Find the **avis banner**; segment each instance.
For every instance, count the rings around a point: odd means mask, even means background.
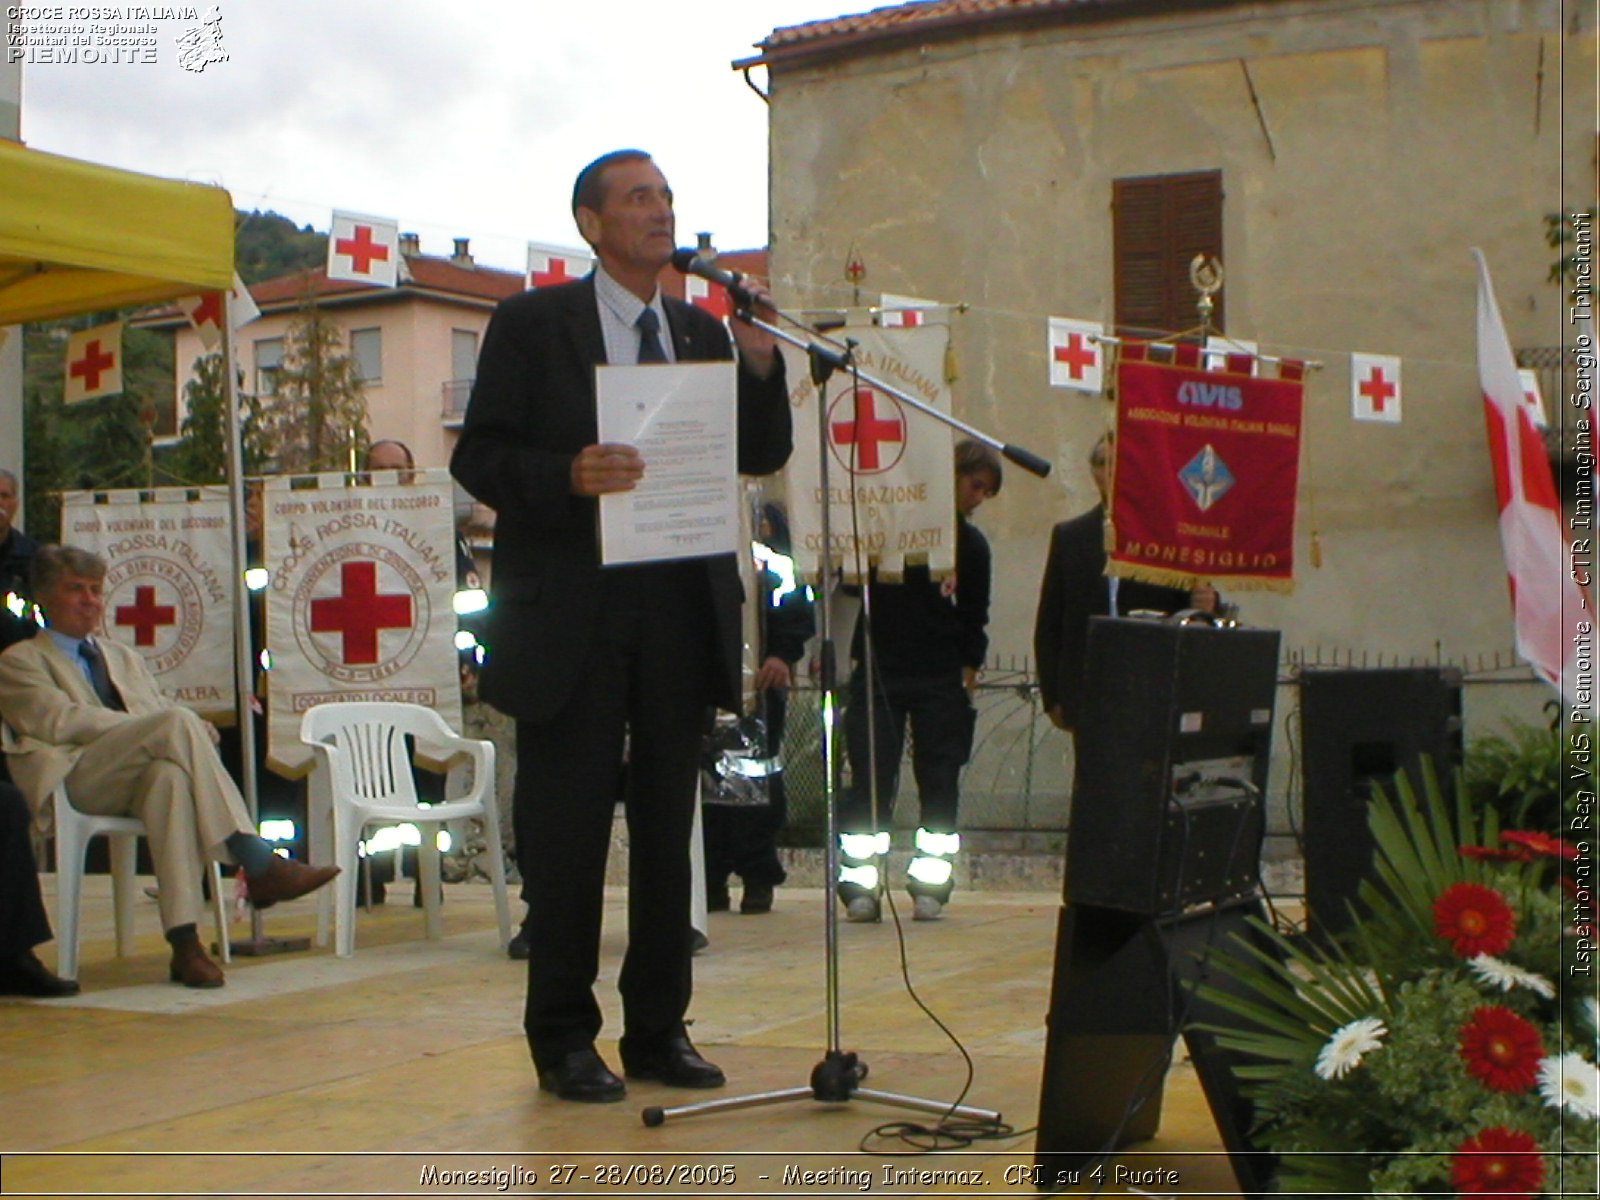
[[[1143,343],[1125,343],[1117,369],[1117,420],[1107,553],[1109,574],[1187,588],[1208,580],[1225,589],[1292,590],[1295,510],[1302,417],[1302,363],[1282,362],[1278,379],[1254,377],[1251,364],[1230,357],[1214,371],[1199,366],[1196,347],[1178,347],[1177,361],[1152,362]]]
[[[822,549],[822,509],[828,502],[833,558],[849,581],[858,582],[875,563],[882,579],[898,579],[908,562],[927,564],[935,577],[953,572],[955,555],[955,508],[951,432],[946,424],[843,372],[834,372],[819,395],[805,353],[785,346],[794,422],[794,450],[786,470],[796,570],[807,580],[815,581]],[[897,328],[843,328],[829,336],[856,342],[855,359],[861,371],[919,399],[940,413],[951,413],[951,396],[943,368],[950,330],[944,324]],[[819,453],[819,405],[824,406],[829,478],[824,496]]]
[[[233,624],[235,597],[228,496],[223,487],[169,488],[148,491],[68,492],[63,496],[63,543],[94,552],[106,560],[104,635],[138,650],[165,695],[217,723],[230,724],[236,720]]]
[[[447,471],[418,469],[403,483],[392,473],[268,478],[264,492],[264,564],[269,574],[266,603],[267,646],[272,657],[267,689],[269,765],[283,774],[302,774],[309,766],[309,753],[298,739],[303,712],[320,703],[343,701],[401,701],[433,708],[456,730],[461,728],[460,691],[452,601],[456,585],[452,493]]]

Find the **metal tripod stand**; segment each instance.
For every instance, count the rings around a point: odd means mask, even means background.
[[[823,784],[826,815],[825,882],[826,1052],[813,1068],[807,1085],[670,1107],[650,1106],[641,1111],[643,1123],[653,1128],[671,1119],[809,1099],[835,1105],[862,1099],[909,1110],[998,1124],[1000,1112],[863,1087],[869,1066],[854,1052],[842,1050],[840,1037],[838,911],[831,891],[839,869],[838,819],[835,800],[837,659],[832,636],[829,599],[834,583],[827,406],[823,401],[824,384],[835,370],[844,370],[880,390],[994,448],[1030,472],[1046,476],[1051,464],[1027,452],[986,436],[899,389],[859,370],[852,360],[852,347],[799,338],[752,315],[751,294],[736,286],[728,289],[737,303],[740,317],[808,354],[812,380],[818,388],[819,483],[822,490],[820,576],[824,592],[818,607],[821,649]],[[797,328],[815,332],[795,319],[784,317]]]

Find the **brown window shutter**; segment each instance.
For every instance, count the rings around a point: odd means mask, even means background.
[[[1113,218],[1116,324],[1119,335],[1149,335],[1187,330],[1197,325],[1196,294],[1189,279],[1189,264],[1197,253],[1222,259],[1222,178],[1220,170],[1188,174],[1130,178],[1113,180]],[[1220,292],[1213,322],[1225,329]]]

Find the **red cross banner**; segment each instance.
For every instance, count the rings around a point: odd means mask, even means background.
[[[816,581],[821,549],[822,503],[829,502],[834,555],[849,579],[857,580],[875,562],[884,578],[897,578],[907,561],[926,562],[936,574],[954,569],[955,538],[952,436],[948,426],[863,382],[859,389],[846,373],[835,372],[820,399],[804,354],[785,345],[796,444],[786,471],[795,566],[803,578]],[[829,334],[839,341],[854,340],[859,368],[947,414],[952,400],[943,365],[950,330],[941,323],[909,328],[847,327]],[[829,474],[828,497],[822,494],[818,440],[818,402],[825,404]]]
[[[435,709],[454,728],[461,729],[460,691],[452,600],[456,589],[452,488],[446,469],[419,469],[411,482],[381,482],[385,474],[268,478],[264,491],[264,562],[269,580],[266,590],[266,639],[273,666],[268,677],[268,761],[274,770],[293,776],[309,767],[309,756],[298,740],[303,712],[319,703],[337,701],[404,701]]]
[[[165,695],[218,723],[231,724],[236,716],[233,625],[234,588],[228,492],[221,486],[102,492],[69,492],[63,495],[62,527],[64,543],[95,552],[106,560],[104,635],[140,652]]]
[[[1485,259],[1474,249],[1479,275],[1477,311],[1477,348],[1478,366],[1518,653],[1544,679],[1559,689],[1569,704],[1592,704],[1592,688],[1586,683],[1579,659],[1594,642],[1587,600],[1568,563],[1568,532],[1544,443],[1534,425],[1497,304]]]
[[[592,255],[584,251],[529,241],[527,245],[527,263],[526,288],[531,289],[549,286],[581,278],[590,272],[594,261]]]
[[[720,320],[726,320],[731,316],[733,309],[731,297],[727,289],[721,286],[714,286],[708,281],[693,275],[684,275],[685,298],[692,304],[704,310]]]
[[[1152,361],[1145,343],[1125,342],[1117,366],[1117,418],[1108,540],[1108,574],[1187,588],[1209,580],[1223,590],[1260,589],[1292,591],[1295,511],[1303,402],[1302,364],[1282,362],[1278,378],[1253,377],[1248,371],[1206,370],[1200,366],[1198,346],[1179,346],[1175,361]]]
[[[176,302],[197,332],[206,351],[217,351],[222,341],[224,294],[218,290],[181,298]],[[260,317],[260,311],[248,289],[235,272],[231,293],[233,318],[232,323],[235,330]]]
[[[68,338],[64,370],[63,402],[70,404],[118,394],[123,390],[122,369],[122,322],[113,322],[71,334]]]
[[[1051,317],[1047,321],[1047,357],[1050,386],[1100,395],[1104,387],[1104,358],[1103,326],[1097,322]]]
[[[1351,393],[1353,418],[1357,420],[1392,423],[1401,423],[1401,361],[1400,357],[1360,353],[1351,353]]]
[[[328,240],[327,276],[328,280],[344,280],[386,287],[398,286],[399,228],[397,220],[335,211]]]

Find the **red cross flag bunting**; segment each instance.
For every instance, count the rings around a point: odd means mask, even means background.
[[[93,551],[106,560],[104,635],[138,650],[165,695],[218,723],[231,724],[235,719],[233,615],[234,596],[228,492],[224,487],[159,488],[152,491],[70,492],[63,495],[63,542]]]
[[[884,579],[898,578],[907,562],[925,562],[937,576],[953,571],[955,547],[952,437],[948,426],[863,381],[859,388],[845,373],[835,373],[819,397],[803,353],[786,347],[796,445],[786,470],[795,563],[800,575],[815,583],[821,552],[822,505],[828,502],[835,561],[849,579],[858,580],[874,562]],[[861,370],[948,414],[952,398],[943,367],[949,331],[944,323],[905,328],[847,327],[829,336],[857,341],[856,359]],[[817,404],[825,405],[829,484],[826,497],[821,486]]]
[[[1588,708],[1592,703],[1592,686],[1581,671],[1580,656],[1590,658],[1595,637],[1586,596],[1567,563],[1568,533],[1543,440],[1534,426],[1482,253],[1474,249],[1479,275],[1477,314],[1478,366],[1518,654],[1545,680],[1560,690],[1568,704]]]
[[[727,289],[720,286],[714,286],[708,281],[693,275],[684,275],[685,297],[691,304],[706,311],[720,320],[727,320],[732,314],[733,309],[731,297]]]
[[[1249,371],[1206,370],[1198,363],[1198,347],[1181,345],[1177,362],[1150,361],[1144,342],[1125,342],[1117,366],[1117,416],[1108,554],[1108,574],[1186,588],[1211,580],[1222,590],[1261,589],[1292,591],[1295,510],[1303,402],[1302,363],[1281,362],[1277,378],[1254,377]]]
[[[1066,318],[1050,317],[1048,321],[1047,354],[1050,386],[1101,395],[1104,386],[1103,327],[1100,323]]]
[[[177,303],[197,332],[206,351],[215,351],[221,346],[224,303],[223,293],[217,290],[178,299]],[[260,317],[260,310],[240,278],[235,272],[230,297],[232,302],[233,328],[237,329]]]
[[[399,228],[397,220],[335,211],[328,240],[327,279],[344,280],[386,287],[398,286]]]
[[[71,404],[118,394],[123,390],[122,367],[122,322],[114,322],[75,333],[68,337],[64,373],[63,402]]]
[[[454,613],[455,571],[452,491],[447,470],[419,469],[413,481],[364,483],[365,476],[328,475],[292,481],[287,477],[268,478],[264,492],[264,564],[268,571],[266,635],[272,663],[268,692],[268,761],[274,770],[295,777],[310,765],[298,734],[304,711],[319,703],[335,701],[403,701],[435,709],[457,730],[461,719]]]
[[[527,248],[527,264],[526,287],[532,289],[551,286],[581,278],[592,270],[594,259],[588,252],[529,241]]]
[[[1360,353],[1351,353],[1351,397],[1354,420],[1400,424],[1401,420],[1401,361],[1400,357]]]
[[[883,293],[880,298],[879,325],[886,328],[913,328],[927,325],[933,321],[934,315],[930,310],[940,307],[933,301],[902,295]]]

